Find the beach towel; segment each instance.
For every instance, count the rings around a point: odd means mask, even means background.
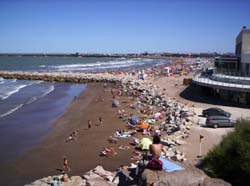
[[[184,168],[168,160],[161,156],[160,159],[163,163],[163,167],[162,165],[163,170],[167,171],[165,172],[170,172],[184,170]]]
[[[129,134],[119,134],[115,133],[113,136],[121,138],[128,138],[132,136]]]
[[[143,122],[151,124],[155,124],[156,120],[155,122],[155,119],[145,119],[145,121]]]

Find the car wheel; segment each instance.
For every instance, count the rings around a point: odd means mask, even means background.
[[[218,125],[216,124],[212,126],[216,129],[217,127],[218,129]]]

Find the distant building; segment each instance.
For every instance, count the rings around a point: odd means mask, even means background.
[[[236,48],[234,57],[216,57],[214,60],[214,70],[212,74],[204,73],[196,75],[193,79],[193,83],[202,87],[205,92],[211,95],[218,96],[219,98],[227,100],[233,102],[241,103],[250,105],[250,29],[248,29],[244,26],[238,35],[236,39]]]
[[[238,57],[240,60],[240,71],[247,74],[250,74],[250,29],[248,29],[244,26],[241,31],[238,35],[236,39],[236,51],[235,49],[236,57]]]
[[[232,72],[238,72],[239,70],[240,62],[239,58],[235,57],[226,57],[228,58],[222,57],[216,57],[214,61],[214,66],[217,70],[218,73],[230,72],[234,73]]]

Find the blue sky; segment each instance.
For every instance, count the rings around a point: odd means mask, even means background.
[[[52,0],[15,0],[0,0],[0,52],[22,52],[26,53],[41,52],[51,53],[55,52],[66,53],[77,52],[84,53],[88,52],[95,53],[128,53],[133,52],[138,53],[147,51],[154,52],[234,52],[235,40],[243,25],[250,27],[250,0],[138,0]]]

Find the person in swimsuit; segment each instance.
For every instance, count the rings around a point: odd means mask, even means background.
[[[63,160],[63,170],[66,171],[70,171],[69,164],[68,166],[68,161],[66,157],[64,157]]]

